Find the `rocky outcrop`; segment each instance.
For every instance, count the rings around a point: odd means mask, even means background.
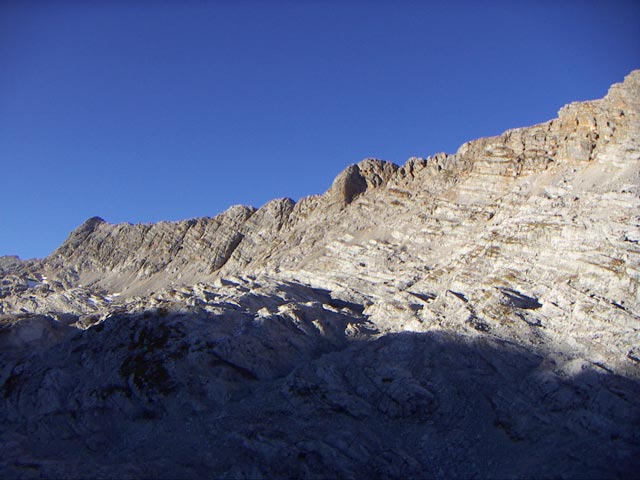
[[[59,276],[61,281],[69,286],[83,285],[100,287],[119,292],[129,288],[133,291],[150,290],[167,285],[169,276],[178,278],[198,273],[204,276],[220,268],[228,259],[242,239],[242,225],[254,214],[255,208],[236,206],[213,218],[204,218],[171,223],[143,224],[134,225],[128,224],[110,225],[97,218],[91,219],[74,231],[61,247],[43,262],[43,271],[52,273],[52,278]]]
[[[325,196],[330,203],[336,202],[343,208],[353,202],[355,198],[364,193],[369,189],[383,187],[398,168],[396,164],[375,159],[366,159],[359,163],[348,167],[340,174],[336,178],[330,189]]]
[[[21,264],[20,257],[13,255],[9,255],[5,256],[0,256],[0,272],[8,272],[17,267]]]
[[[81,225],[51,257],[36,262],[0,257],[1,346],[0,475],[15,476],[271,477],[275,476],[366,477],[626,477],[638,470],[640,418],[640,214],[640,71],[635,71],[600,100],[569,104],[548,122],[463,144],[456,153],[409,159],[402,167],[372,158],[346,168],[326,193],[299,200],[277,199],[258,209],[236,206],[215,217],[149,225],[109,224],[96,217]]]

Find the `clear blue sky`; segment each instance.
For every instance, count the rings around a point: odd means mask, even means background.
[[[0,254],[17,254],[24,258],[46,256],[64,240],[70,231],[90,216],[98,215],[110,222],[152,222],[214,215],[237,203],[259,206],[275,197],[295,198],[324,191],[343,167],[371,156],[402,164],[408,157],[455,151],[464,141],[551,119],[565,102],[603,97],[609,86],[640,65],[640,1],[399,1],[132,1],[0,0]]]

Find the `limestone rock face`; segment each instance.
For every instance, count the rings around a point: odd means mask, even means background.
[[[376,188],[384,186],[389,179],[398,168],[395,164],[375,159],[366,159],[359,163],[348,167],[336,178],[327,194],[327,198],[336,201],[340,206],[344,207],[353,202],[356,197],[364,193],[369,189]]]
[[[640,469],[640,72],[636,70],[599,100],[568,104],[554,120],[463,144],[456,153],[409,159],[403,166],[371,158],[345,168],[326,193],[299,200],[276,199],[257,209],[238,205],[215,217],[144,225],[110,224],[95,216],[73,231],[65,243],[46,259],[25,261],[0,256],[0,476],[213,477],[589,477],[629,477]]]

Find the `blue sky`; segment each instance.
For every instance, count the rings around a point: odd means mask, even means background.
[[[299,197],[324,191],[344,167],[369,156],[402,163],[409,157],[454,151],[465,141],[548,120],[567,102],[603,97],[609,86],[640,65],[640,2],[632,1],[345,1],[18,1],[4,0],[0,2],[0,174],[3,201],[0,207],[0,254],[18,254],[23,258],[48,256],[84,219],[97,215],[110,222],[150,222],[216,215],[234,203],[260,206],[274,197]]]

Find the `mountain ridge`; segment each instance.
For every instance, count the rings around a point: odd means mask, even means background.
[[[151,224],[109,224],[97,216],[87,220],[50,256],[39,261],[0,257],[0,385],[4,403],[0,413],[0,458],[21,460],[0,462],[0,475],[23,476],[27,464],[46,475],[183,477],[338,476],[432,477],[625,477],[638,470],[640,436],[640,178],[640,69],[611,87],[604,99],[567,104],[555,120],[464,143],[456,153],[410,158],[403,166],[368,158],[343,170],[325,193],[299,199],[277,198],[258,208],[237,205],[216,216]],[[188,446],[177,448],[167,426]],[[66,439],[53,446],[61,431]]]
[[[464,143],[455,154],[440,153],[426,159],[412,157],[402,167],[390,162],[373,159],[367,159],[347,167],[336,177],[331,188],[320,197],[338,197],[334,200],[345,206],[368,189],[382,187],[390,180],[400,182],[428,165],[431,171],[445,172],[451,175],[459,174],[472,168],[487,167],[477,159],[483,157],[478,151],[487,149],[486,144],[499,139],[504,139],[503,144],[489,152],[494,158],[494,166],[501,175],[521,175],[544,167],[551,157],[553,161],[574,160],[589,160],[593,148],[606,146],[616,130],[615,119],[610,115],[612,110],[619,110],[619,115],[624,117],[624,104],[633,108],[630,112],[637,124],[638,103],[633,94],[637,97],[640,73],[636,71],[630,74],[623,83],[612,86],[604,100],[577,102],[566,105],[560,109],[558,118],[530,127],[523,127],[507,130],[501,135],[483,138]],[[575,121],[576,128],[568,131],[575,135],[571,138],[564,138],[570,144],[562,149],[553,148],[549,152],[535,144],[536,135],[552,131],[556,122],[561,130]],[[511,145],[522,143],[522,152],[518,155],[512,156],[508,151]],[[606,128],[602,125],[598,126],[597,116],[606,115]],[[500,165],[507,162],[495,161],[495,158],[511,158],[516,161],[506,165]],[[313,195],[299,200],[304,203],[318,197]],[[228,209],[245,208],[259,210],[252,207],[237,205]],[[215,216],[180,221],[175,223],[201,220]],[[602,129],[604,142],[594,143],[601,134]],[[461,161],[455,162],[454,157],[462,157]],[[466,157],[473,157],[476,161],[468,161]],[[264,206],[282,200],[275,199]],[[585,138],[576,138],[585,132]],[[527,133],[535,129],[534,136]],[[542,151],[548,154],[538,156]],[[606,103],[604,110],[601,106]]]

